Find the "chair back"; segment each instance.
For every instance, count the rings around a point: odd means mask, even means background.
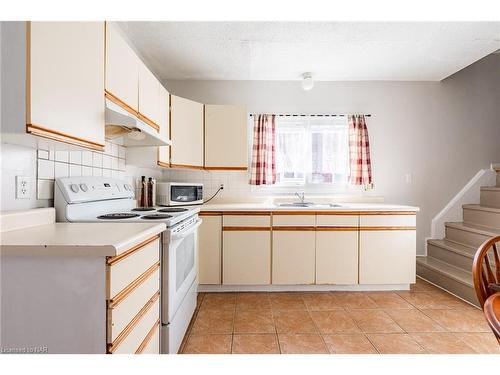
[[[500,292],[500,256],[499,252],[500,244],[500,236],[497,236],[486,241],[480,246],[475,255],[472,268],[474,285],[478,301],[483,309],[486,299],[495,293]]]
[[[497,339],[497,340],[500,345],[500,292],[499,292],[489,296],[484,305],[484,311],[485,317],[489,325]]]

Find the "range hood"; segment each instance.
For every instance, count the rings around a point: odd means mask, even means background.
[[[139,119],[108,99],[106,99],[105,120],[105,133],[106,139],[118,140],[124,147],[147,147],[166,146],[171,145],[171,141],[166,137],[159,133],[149,125]]]

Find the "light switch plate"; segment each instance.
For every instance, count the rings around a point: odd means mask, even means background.
[[[16,176],[16,199],[29,199],[30,195],[30,187],[31,189],[30,177],[26,176]]]

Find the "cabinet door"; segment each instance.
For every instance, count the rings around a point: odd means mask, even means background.
[[[119,33],[114,25],[107,23],[106,28],[106,91],[134,111],[138,111],[138,96],[139,66],[140,60],[136,54]]]
[[[358,229],[348,230],[325,228],[316,232],[316,284],[344,284],[349,285],[358,284]]]
[[[416,266],[416,230],[360,230],[359,270],[359,284],[406,284],[415,282]]]
[[[281,230],[277,231],[273,228],[273,247],[272,284],[313,284],[315,281],[315,232],[312,230],[307,231],[297,230]]]
[[[203,168],[203,104],[186,99],[177,96],[171,95],[171,135],[172,145],[170,151],[170,155],[172,167],[188,167]]]
[[[160,83],[142,61],[139,64],[139,81],[138,88],[139,92],[138,97],[138,111],[144,118],[145,122],[151,125],[155,125],[159,127],[161,113],[160,108]]]
[[[160,118],[159,125],[160,127],[159,132],[170,140],[170,96],[167,90],[160,84]],[[169,167],[170,163],[170,146],[163,146],[158,148],[158,165],[165,167]]]
[[[199,284],[221,284],[221,262],[222,240],[222,216],[210,216],[200,215],[202,218],[202,223],[199,229],[199,251],[198,258],[199,262],[198,267],[198,274]]]
[[[270,284],[271,278],[271,242],[270,231],[223,231],[223,284],[230,285],[266,285]]]
[[[231,169],[246,170],[248,165],[248,150],[247,111],[246,106],[226,105],[205,105],[205,167],[209,169]]]
[[[105,143],[104,124],[104,103],[103,99],[104,83],[104,22],[99,22],[29,22],[29,47],[27,87],[27,130],[32,133],[95,149],[102,149]]]

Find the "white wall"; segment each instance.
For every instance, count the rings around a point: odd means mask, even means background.
[[[209,104],[246,104],[250,112],[299,113],[368,113],[373,115],[368,120],[375,187],[373,194],[385,196],[386,202],[415,205],[421,208],[417,221],[418,252],[422,254],[424,250],[424,238],[430,236],[430,221],[479,169],[486,168],[492,162],[500,162],[500,55],[496,54],[487,57],[440,82],[317,82],[313,90],[305,92],[300,89],[300,82],[272,81],[166,81],[165,85],[171,93]],[[406,183],[405,174],[412,174],[413,183]]]

